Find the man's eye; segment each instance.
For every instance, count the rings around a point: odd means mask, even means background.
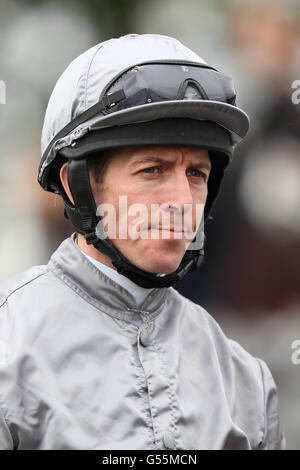
[[[158,167],[149,167],[142,170],[142,172],[144,172],[152,174],[154,173],[150,170],[154,170],[160,168]]]
[[[205,179],[207,178],[206,174],[203,172],[197,169],[196,169],[192,168],[194,169],[189,170],[197,173],[191,176],[203,177]]]
[[[205,181],[207,179],[207,175],[203,172],[195,168],[193,168],[189,170],[195,173],[191,175],[198,178],[202,177]],[[153,167],[144,168],[144,169],[140,171],[150,174],[154,174],[158,172],[155,172],[155,170],[159,170],[161,168],[157,166],[153,166]]]

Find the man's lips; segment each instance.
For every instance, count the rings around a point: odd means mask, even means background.
[[[153,229],[155,230],[168,231],[176,233],[184,233],[184,230],[175,230],[174,228],[164,227],[151,227],[151,226],[147,229],[149,230]]]
[[[161,230],[165,230],[175,232],[174,228],[166,227],[156,227],[158,226],[151,227],[150,225],[149,229]],[[177,233],[177,230],[176,231]]]

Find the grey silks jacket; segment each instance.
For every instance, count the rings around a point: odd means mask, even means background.
[[[56,249],[47,265],[36,266],[0,284],[0,405],[0,449],[7,449],[217,449],[285,449],[285,439],[278,415],[277,389],[266,363],[250,355],[236,342],[226,337],[214,319],[200,306],[185,298],[172,288],[154,289],[145,300],[141,310],[137,312],[134,296],[100,272],[79,250],[74,233]],[[133,321],[135,316],[143,317],[140,328]]]

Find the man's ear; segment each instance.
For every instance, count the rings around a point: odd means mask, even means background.
[[[61,168],[60,173],[60,179],[64,189],[69,199],[72,203],[74,206],[74,200],[71,193],[68,182],[67,173],[67,168],[68,162],[65,162]]]

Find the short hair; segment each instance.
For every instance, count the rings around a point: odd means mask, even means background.
[[[90,170],[94,178],[95,182],[101,186],[103,182],[105,174],[109,164],[116,153],[116,149],[107,149],[109,150],[104,150],[97,153],[88,157],[88,170]]]

